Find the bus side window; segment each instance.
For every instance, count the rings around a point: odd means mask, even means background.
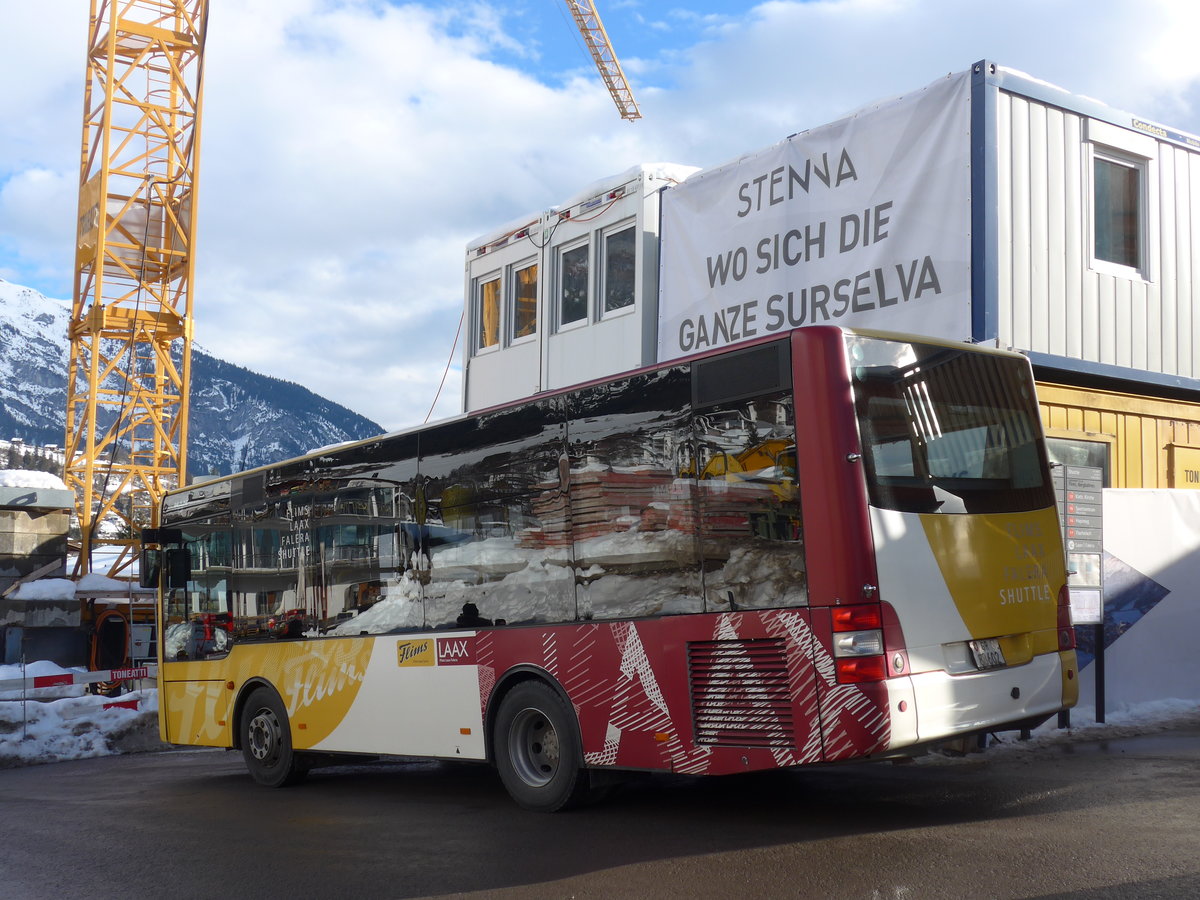
[[[689,366],[677,366],[580,390],[569,397],[569,530],[580,619],[603,619],[702,612],[701,562],[697,552],[695,478],[691,422],[691,379]]]
[[[802,524],[798,486],[795,424],[790,391],[777,393],[705,407],[695,417],[700,518],[699,529],[705,564],[705,593],[709,611],[808,605]]]
[[[481,618],[516,623],[555,623],[575,619],[575,595],[570,570],[562,564],[565,553],[565,502],[559,485],[558,464],[564,453],[562,400],[550,398],[431,428],[421,436],[419,470],[423,493],[422,542],[425,548],[421,576],[425,623],[428,627],[456,627],[465,603],[475,604]]]

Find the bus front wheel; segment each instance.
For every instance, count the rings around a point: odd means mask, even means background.
[[[305,778],[309,769],[301,756],[293,751],[288,717],[282,701],[274,691],[267,688],[258,688],[249,697],[243,709],[240,721],[240,740],[243,757],[250,774],[257,783],[270,787],[283,787],[297,784]]]
[[[589,775],[583,768],[578,731],[572,710],[557,692],[542,682],[528,681],[517,685],[502,699],[495,722],[494,743],[495,760],[504,786],[515,801],[524,808],[537,811],[553,812],[577,806],[587,798],[589,791]]]

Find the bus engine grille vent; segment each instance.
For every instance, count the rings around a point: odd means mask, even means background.
[[[784,641],[779,639],[692,642],[688,644],[689,671],[696,744],[748,747],[792,746],[794,742],[794,726]]]

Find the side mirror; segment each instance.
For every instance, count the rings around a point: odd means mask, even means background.
[[[186,588],[187,584],[191,579],[190,551],[186,548],[172,548],[165,551],[166,579],[166,585],[167,589]]]
[[[140,555],[139,576],[139,585],[143,588],[157,588],[161,574],[162,562],[162,551],[158,549],[143,548]]]

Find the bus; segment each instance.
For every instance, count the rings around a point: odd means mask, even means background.
[[[1031,728],[1076,702],[1078,684],[1063,549],[1030,363],[1018,354],[972,345],[816,325],[776,339],[661,365],[178,489],[164,497],[159,527],[143,534],[143,573],[159,586],[159,722],[164,742],[240,749],[253,780],[272,787],[297,783],[314,766],[363,755],[487,761],[520,806],[550,812],[580,804],[621,771],[721,774],[918,754],[937,744],[1001,730]]]

